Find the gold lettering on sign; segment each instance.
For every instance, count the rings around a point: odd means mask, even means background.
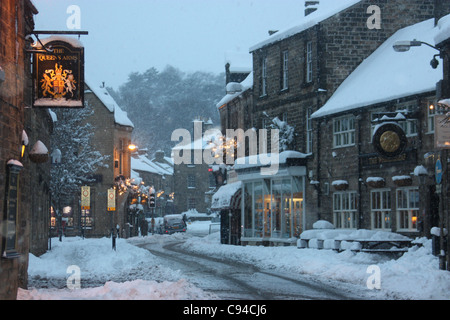
[[[57,59],[57,57],[52,55],[38,55],[38,59],[41,61],[52,61]]]

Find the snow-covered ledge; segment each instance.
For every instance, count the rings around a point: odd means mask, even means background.
[[[398,186],[409,186],[412,184],[412,180],[411,176],[405,175],[402,175],[398,176],[393,176],[392,179],[394,183]]]
[[[384,178],[380,177],[368,177],[366,180],[367,185],[374,188],[381,188],[385,187],[386,183]]]
[[[344,180],[336,180],[332,182],[332,185],[336,190],[341,191],[348,189],[349,184],[348,181]]]

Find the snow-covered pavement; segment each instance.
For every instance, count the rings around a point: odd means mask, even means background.
[[[100,239],[64,238],[62,242],[53,239],[52,250],[38,258],[30,254],[29,277],[29,290],[20,289],[18,295],[19,300],[42,299],[93,299],[116,300],[138,299],[163,300],[214,300],[218,297],[197,287],[188,281],[181,271],[162,266],[160,258],[143,249],[136,246],[137,244],[154,243],[184,242],[183,249],[224,259],[252,264],[261,269],[313,276],[323,281],[342,281],[360,289],[364,296],[376,299],[450,299],[450,272],[438,269],[438,259],[431,254],[431,240],[421,239],[423,246],[412,248],[400,258],[395,260],[379,255],[346,251],[338,253],[331,250],[301,249],[294,247],[253,247],[220,245],[218,233],[203,237],[196,236],[202,232],[206,234],[209,229],[209,222],[196,222],[191,224],[187,234],[161,235],[123,239],[117,239],[117,250],[112,250],[111,239],[106,238]],[[379,271],[380,289],[373,282],[376,269]]]

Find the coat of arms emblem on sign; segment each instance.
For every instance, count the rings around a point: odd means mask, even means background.
[[[76,82],[72,73],[72,70],[63,69],[63,66],[56,63],[55,65],[55,69],[46,69],[41,80],[42,86],[41,84],[42,93],[43,97],[48,97],[53,96],[53,98],[57,99],[70,95],[66,98],[73,98],[76,88]]]

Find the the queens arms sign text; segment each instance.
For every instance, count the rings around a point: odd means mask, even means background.
[[[55,40],[45,44],[46,48],[50,48],[51,52],[34,53],[34,66],[33,89],[34,87],[33,104],[34,107],[55,108],[79,108],[84,107],[84,48],[80,46],[73,46],[68,42],[60,40]]]

